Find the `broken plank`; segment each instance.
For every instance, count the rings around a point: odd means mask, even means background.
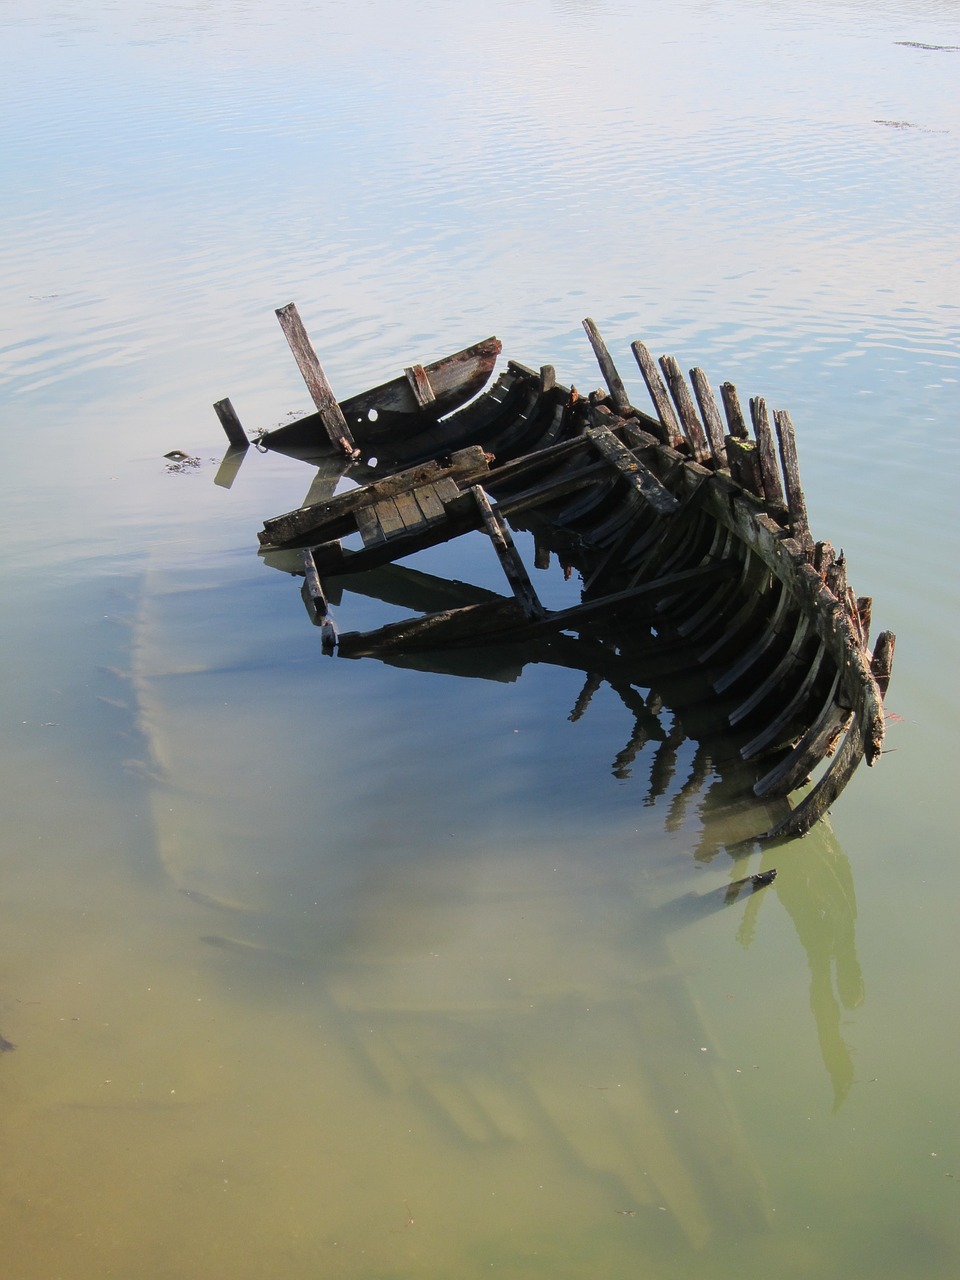
[[[721,384],[720,388],[729,434],[737,439],[744,440],[749,439],[749,434],[740,403],[736,386],[728,381]]]
[[[331,442],[345,453],[352,454],[356,452],[355,443],[343,413],[318,358],[294,303],[290,303],[276,311],[279,322]]]
[[[680,507],[679,501],[615,434],[605,426],[599,426],[589,430],[586,434],[601,455],[618,470],[650,507],[660,515],[673,515]]]
[[[416,497],[416,490],[396,495],[393,500],[395,504],[406,531],[414,530],[424,523],[424,518]]]
[[[373,546],[385,541],[385,536],[376,515],[373,507],[360,508],[356,513],[356,520],[357,528],[361,535],[365,547]]]
[[[525,616],[531,619],[542,617],[545,611],[538,598],[514,543],[509,528],[499,511],[491,505],[489,498],[481,486],[473,486],[470,490],[478,507],[484,527],[495,549],[511,588]]]
[[[433,522],[444,519],[445,515],[445,509],[440,495],[437,491],[437,485],[429,484],[417,488],[413,492],[413,496],[418,506],[424,521]]]

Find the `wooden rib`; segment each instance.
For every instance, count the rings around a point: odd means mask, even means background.
[[[768,566],[761,561],[761,574],[757,587],[749,591],[733,614],[729,618],[719,636],[698,653],[698,662],[705,667],[746,630],[751,625],[757,612],[764,609],[767,592],[771,589],[770,582],[771,574]]]
[[[606,346],[593,320],[586,317],[582,322],[585,331],[592,346],[605,381],[610,392],[616,410],[620,413],[627,413],[632,408],[623,383]]]
[[[718,693],[723,693],[745,674],[767,650],[773,642],[780,630],[780,625],[788,610],[792,595],[785,584],[781,584],[780,596],[773,612],[769,617],[760,636],[720,677],[713,681],[713,688]]]
[[[775,766],[754,785],[754,794],[761,798],[770,794],[785,794],[799,786],[822,757],[825,749],[849,719],[850,712],[839,706],[836,699],[840,683],[839,670],[835,675],[827,695],[817,716],[786,757]]]
[[[859,715],[854,717],[843,742],[833,758],[825,773],[792,813],[759,839],[772,839],[788,835],[803,835],[821,819],[844,788],[864,755],[864,737]]]
[[[755,710],[798,662],[800,651],[808,635],[811,623],[807,615],[801,611],[789,648],[770,673],[753,689],[751,693],[728,717],[729,722],[733,727]]]
[[[756,444],[752,441],[731,436],[726,437],[726,445],[729,469],[732,477],[742,488],[760,498],[764,498],[764,490],[760,471],[759,454]]]
[[[869,638],[872,615],[872,598],[866,596],[856,597],[856,607],[859,620],[863,646],[866,647],[869,642]]]
[[[514,543],[509,528],[499,511],[492,506],[488,497],[481,486],[473,486],[470,490],[479,509],[484,527],[496,551],[515,597],[525,617],[531,620],[541,618],[545,611],[535,591]]]
[[[750,409],[759,455],[760,471],[764,495],[767,501],[780,507],[786,506],[778,468],[772,433],[766,403],[764,397],[756,397],[750,399]]]
[[[792,532],[805,554],[809,554],[813,546],[800,476],[794,428],[789,413],[784,410],[774,410],[774,418],[778,439],[780,456],[786,493],[786,497]]]
[[[553,389],[556,385],[556,376],[555,367],[551,365],[543,365],[540,369],[540,383],[541,393],[545,394]]]
[[[825,647],[822,642],[817,646],[814,656],[800,685],[790,700],[764,729],[742,746],[740,752],[742,758],[747,761],[755,758],[768,748],[777,744],[783,734],[791,723],[795,722],[801,709],[805,704],[810,696],[826,654]]]
[[[718,467],[727,467],[727,461],[723,425],[715,398],[705,373],[699,366],[690,370],[690,377],[706,430],[712,455]]]
[[[723,382],[720,387],[721,394],[730,435],[737,439],[748,439],[749,434],[735,385],[729,382]]]
[[[324,372],[294,303],[290,303],[276,311],[282,329],[322,421],[325,430],[332,443],[346,453],[351,454],[355,453],[355,442],[335,396]]]
[[[653,402],[662,431],[662,441],[672,447],[677,448],[683,441],[683,435],[666,388],[651,354],[644,344],[638,340],[630,345]]]
[[[437,397],[431,385],[427,374],[422,365],[416,364],[404,369],[404,373],[413,393],[418,406],[423,408],[435,402]]]
[[[665,355],[660,358],[659,363],[667,381],[685,436],[696,461],[701,463],[710,457],[710,449],[701,423],[697,415],[693,401],[679,365],[673,356]]]

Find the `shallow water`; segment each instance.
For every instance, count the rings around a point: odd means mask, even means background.
[[[953,3],[596,3],[454,4],[29,4],[13,0],[0,18],[3,197],[0,263],[4,659],[0,1031],[17,1049],[0,1057],[0,1239],[10,1280],[100,1277],[700,1276],[948,1277],[960,1266],[960,1139],[954,1082],[957,869],[950,764],[956,757],[957,252],[960,25]],[[741,841],[760,828],[716,768],[679,737],[671,770],[671,712],[625,766],[634,717],[607,686],[573,720],[584,672],[515,661],[471,679],[322,655],[293,581],[256,557],[261,520],[300,503],[311,479],[303,464],[251,452],[229,490],[214,483],[224,443],[210,404],[228,394],[251,432],[309,406],[271,309],[295,299],[341,397],[495,332],[508,355],[589,388],[599,381],[579,320],[595,317],[639,401],[626,356],[633,337],[792,411],[814,533],[846,549],[856,590],[873,595],[875,625],[898,632],[887,756],[856,775],[827,826],[766,854]],[[773,864],[775,886],[719,912],[690,899]],[[465,565],[439,549],[421,567],[499,586],[481,545]],[[336,610],[344,628],[372,626],[391,610],[349,590]],[[200,466],[172,473],[161,455],[179,447]]]

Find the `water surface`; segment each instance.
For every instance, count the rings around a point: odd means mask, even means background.
[[[953,3],[623,3],[363,4],[13,4],[3,14],[0,384],[3,430],[3,866],[0,1031],[17,1049],[0,1057],[0,1227],[10,1280],[100,1277],[703,1276],[948,1277],[959,1265],[960,1136],[955,1095],[956,864],[950,764],[956,757],[957,254],[960,25]],[[230,490],[213,484],[224,442],[209,405],[228,394],[251,432],[310,406],[271,311],[295,298],[341,397],[495,332],[509,355],[587,388],[599,381],[579,320],[595,317],[639,401],[627,347],[633,337],[792,411],[814,532],[847,550],[853,583],[899,638],[887,756],[856,776],[827,825],[769,853],[743,840],[759,828],[710,761],[660,713],[660,730],[624,761],[635,718],[607,685],[575,719],[583,672],[528,662],[473,678],[322,656],[293,581],[256,557],[260,521],[300,503],[311,479],[302,463],[251,453]],[[699,911],[689,899],[775,864],[775,886],[724,911]],[[440,551],[421,567],[499,586],[480,542],[464,564]],[[337,618],[357,629],[385,616],[377,601],[345,591]],[[161,456],[176,447],[201,460],[179,474]]]

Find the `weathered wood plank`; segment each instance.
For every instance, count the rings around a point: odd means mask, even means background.
[[[356,513],[356,523],[365,547],[374,546],[386,540],[383,531],[375,513],[373,506],[358,509]]]
[[[711,452],[718,467],[727,467],[726,450],[724,440],[724,428],[714,394],[704,371],[698,367],[690,369],[690,377],[706,430]]]
[[[788,411],[774,410],[774,419],[776,427],[788,509],[793,535],[797,539],[805,553],[809,553],[813,547],[813,542],[800,477],[794,427]]]
[[[497,509],[492,506],[488,497],[481,486],[473,486],[470,490],[478,507],[484,527],[496,551],[515,597],[520,605],[525,617],[532,619],[542,617],[544,611],[513,541],[509,528]]]
[[[402,516],[393,497],[387,497],[374,504],[373,513],[382,530],[384,538],[388,540],[399,536],[406,532]]]
[[[582,324],[593,349],[616,410],[622,414],[630,411],[630,402],[621,378],[594,321],[585,317]]]
[[[782,508],[786,505],[778,468],[772,433],[766,403],[764,397],[756,397],[750,399],[750,410],[758,451],[760,470],[764,496],[768,502]]]
[[[696,411],[693,400],[679,365],[672,355],[665,355],[660,358],[659,363],[667,381],[672,398],[677,409],[684,433],[695,460],[702,463],[710,457],[710,451],[704,430]]]
[[[250,442],[229,398],[226,398],[215,403],[213,407],[226,434],[230,445],[237,449],[247,450]]]
[[[666,388],[652,356],[647,348],[641,341],[637,340],[630,345],[652,400],[660,423],[662,442],[676,449],[683,442],[683,435]]]
[[[327,610],[327,604],[311,548],[304,548],[301,552],[301,560],[303,567],[306,590],[318,613],[325,614]]]
[[[276,311],[280,324],[331,442],[345,453],[352,455],[356,453],[355,442],[340,406],[325,374],[294,303],[290,303]]]
[[[673,515],[680,507],[679,501],[615,434],[607,427],[602,425],[590,429],[586,434],[597,450],[611,465],[615,467],[648,504],[660,515],[667,516]]]
[[[414,530],[424,523],[424,517],[416,497],[416,490],[396,495],[393,500],[403,523],[406,533]]]
[[[489,467],[482,449],[471,447],[454,454],[449,467],[442,467],[434,460],[384,478],[367,486],[335,495],[326,502],[300,508],[266,520],[258,537],[262,546],[277,547],[311,539],[316,543],[351,532],[355,520],[355,513],[360,507],[372,504],[380,498],[404,492],[426,483],[436,483],[439,493],[443,484],[449,482],[455,495],[459,491],[452,477],[456,476],[464,483],[488,474]]]
[[[881,697],[885,697],[889,685],[892,669],[896,638],[894,633],[890,631],[883,631],[878,635],[871,662],[871,673],[878,687]]]
[[[422,408],[434,403],[437,399],[426,372],[422,365],[416,364],[404,369],[404,373],[412,390],[418,406]]]
[[[424,520],[428,522],[434,522],[445,519],[445,509],[441,498],[437,491],[436,485],[428,484],[417,488],[412,492]]]
[[[721,384],[720,388],[729,434],[738,439],[744,440],[748,439],[749,434],[735,385],[728,381]]]
[[[756,444],[748,439],[742,439],[733,435],[728,435],[725,442],[730,473],[735,482],[744,489],[758,497],[764,497],[764,492],[760,471],[759,456]]]

